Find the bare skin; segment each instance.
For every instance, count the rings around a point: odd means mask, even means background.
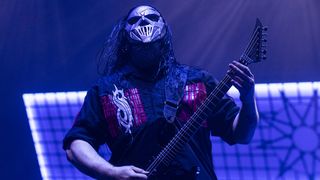
[[[94,178],[99,179],[114,179],[118,180],[139,179],[147,179],[147,172],[140,168],[131,165],[125,166],[119,166],[121,167],[114,166],[100,156],[90,144],[82,140],[75,140],[70,144],[70,149],[66,150],[68,160],[74,164],[79,170],[88,175]]]
[[[243,144],[248,144],[251,140],[253,136],[255,128],[259,120],[258,112],[254,95],[254,77],[249,68],[236,61],[229,64],[230,69],[227,74],[232,78],[232,83],[238,90],[240,94],[240,99],[242,103],[241,109],[233,122],[233,126],[234,136],[237,142]]]

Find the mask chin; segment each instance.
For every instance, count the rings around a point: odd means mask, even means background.
[[[161,59],[162,50],[161,41],[154,41],[156,42],[148,43],[129,43],[131,44],[130,51],[130,61],[132,65],[141,70],[150,72],[151,71],[156,71],[158,70]]]

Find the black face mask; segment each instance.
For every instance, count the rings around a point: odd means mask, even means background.
[[[161,55],[162,49],[162,45],[160,40],[150,43],[130,43],[129,53],[130,55],[130,64],[131,64],[140,71],[144,71],[141,73],[147,73],[157,71],[159,68],[160,61],[162,60]]]

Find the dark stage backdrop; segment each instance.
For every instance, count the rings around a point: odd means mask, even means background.
[[[218,79],[224,75],[228,62],[239,57],[248,40],[254,25],[255,20],[258,16],[265,25],[269,25],[268,60],[252,68],[258,83],[277,82],[320,81],[320,0],[233,0],[226,1],[216,0],[197,0],[153,1],[111,0],[107,1],[81,0],[30,0],[26,1],[10,0],[0,0],[0,38],[1,118],[0,179],[40,179],[40,175],[30,132],[26,117],[21,95],[26,92],[87,90],[97,77],[95,57],[105,38],[117,20],[127,12],[131,7],[142,4],[150,4],[158,8],[172,28],[176,55],[179,61],[186,64],[202,67],[213,73]]]

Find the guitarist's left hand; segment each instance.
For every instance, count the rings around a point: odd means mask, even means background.
[[[234,121],[233,125],[234,137],[237,143],[246,144],[250,142],[252,138],[259,119],[258,111],[257,108],[254,95],[254,77],[249,68],[236,61],[234,61],[229,65],[230,69],[227,74],[231,77],[232,86],[233,85],[239,90],[240,94],[240,99],[242,103],[241,109]]]
[[[254,102],[254,86],[255,84],[254,79],[254,75],[253,75],[248,67],[236,61],[233,61],[233,62],[229,64],[230,70],[229,69],[228,74],[232,79],[231,81],[234,86],[239,90],[240,94],[240,100],[244,103],[250,103]]]

